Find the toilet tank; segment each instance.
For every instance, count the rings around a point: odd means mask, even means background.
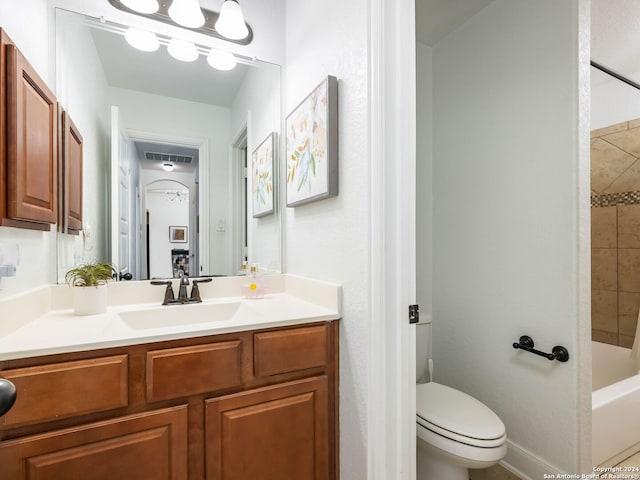
[[[416,383],[423,383],[429,380],[428,371],[428,359],[431,358],[431,332],[432,314],[425,314],[421,312],[420,315],[420,320],[416,325]]]

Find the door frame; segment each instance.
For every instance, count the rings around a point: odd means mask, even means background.
[[[248,168],[249,122],[250,111],[248,116],[238,127],[229,144],[229,174],[230,196],[231,200],[230,205],[229,217],[232,221],[229,250],[233,264],[231,266],[231,272],[238,272],[244,258],[244,249],[240,247],[240,241],[245,233],[244,228],[240,221],[240,213],[243,207],[246,206],[247,240],[247,257],[249,253],[249,247],[251,243],[250,232],[248,225],[250,221],[247,201],[249,197],[245,194],[243,199],[243,192],[240,184],[245,175],[244,167],[241,165],[242,157],[242,152],[243,147],[246,151],[247,168]],[[247,182],[247,189],[250,187]]]
[[[416,65],[415,0],[369,0],[369,80],[370,102],[369,106],[370,184],[371,217],[370,222],[370,287],[371,341],[369,356],[368,467],[368,479],[416,480],[415,382],[416,362],[416,328],[408,322],[408,306],[416,302],[416,183]]]
[[[209,152],[209,141],[205,138],[187,137],[134,129],[124,129],[130,139],[144,141],[169,143],[198,149],[198,218],[197,263],[199,271],[191,276],[196,277],[203,273],[210,274],[212,270],[210,251],[210,179]]]

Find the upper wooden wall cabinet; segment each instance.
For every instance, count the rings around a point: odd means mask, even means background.
[[[65,233],[78,234],[82,227],[82,180],[83,158],[83,138],[67,111],[62,111],[62,153],[60,173],[62,178],[60,180],[61,187],[59,193],[62,197],[59,202],[60,208],[60,229]]]
[[[47,230],[57,221],[58,165],[58,104],[55,96],[3,30],[0,30],[0,93],[3,101],[0,110],[0,225],[41,230]]]

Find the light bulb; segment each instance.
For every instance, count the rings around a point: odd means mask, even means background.
[[[202,26],[205,22],[205,18],[199,6],[198,0],[174,0],[168,10],[169,15],[176,23],[189,28],[197,28]]]
[[[146,14],[150,14],[154,13],[158,11],[159,7],[157,0],[121,0],[121,3],[127,7],[137,12]]]
[[[231,52],[222,51],[220,50],[212,49],[207,57],[207,61],[210,66],[218,70],[225,71],[232,70],[236,65],[236,60],[234,56]]]
[[[245,23],[241,7],[236,0],[226,0],[223,4],[217,21],[215,24],[215,28],[218,33],[227,38],[235,40],[240,40],[246,38],[249,32]]]
[[[125,35],[126,41],[133,47],[146,52],[152,52],[157,50],[160,44],[155,34],[152,32],[141,30],[130,26]]]
[[[190,42],[180,39],[173,38],[170,42],[167,48],[170,55],[178,60],[186,62],[190,62],[195,61],[198,57],[198,52],[194,44]]]
[[[173,171],[174,167],[175,166],[171,163],[163,163],[162,167],[164,171],[170,172]]]

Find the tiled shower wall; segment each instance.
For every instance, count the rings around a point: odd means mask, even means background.
[[[592,208],[592,336],[593,340],[630,347],[633,343],[640,306],[640,205],[619,205],[615,206]]]
[[[633,344],[640,307],[640,119],[593,131],[591,137],[591,152],[592,288],[592,340],[629,347]]]

